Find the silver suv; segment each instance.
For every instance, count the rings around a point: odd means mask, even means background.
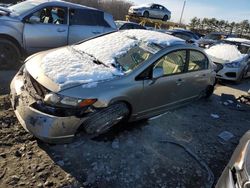
[[[75,43],[86,38],[106,32],[116,30],[116,26],[113,19],[112,15],[111,15],[99,10],[62,1],[57,1],[29,0],[7,8],[0,7],[0,67],[13,67],[17,66],[17,61],[22,54],[31,54],[40,51]]]
[[[145,5],[135,6],[131,6],[128,11],[129,15],[144,16],[142,17],[150,18],[163,19],[161,20],[166,21],[170,19],[171,17],[171,13],[168,9],[161,5],[157,4],[147,4]]]

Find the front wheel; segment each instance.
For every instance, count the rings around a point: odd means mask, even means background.
[[[6,69],[16,69],[20,68],[20,61],[21,55],[20,51],[16,45],[11,41],[6,39],[0,39],[0,68],[1,70]]]
[[[90,115],[86,121],[84,123],[84,128],[87,133],[93,135],[99,135],[107,132],[111,128],[115,125],[124,120],[129,116],[129,110],[128,105],[122,102],[118,102],[120,103],[115,103],[106,108],[102,109],[99,111]]]

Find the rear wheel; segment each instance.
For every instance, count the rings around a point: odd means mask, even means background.
[[[0,69],[16,69],[20,67],[21,66],[20,61],[21,55],[20,51],[16,45],[11,41],[6,39],[0,39]]]
[[[168,16],[166,15],[165,15],[162,20],[165,21],[169,20],[168,19]]]
[[[93,135],[99,135],[104,133],[108,131],[112,127],[122,121],[127,119],[126,118],[129,116],[129,110],[128,105],[122,102],[118,102],[120,103],[115,103],[106,108],[103,109],[97,112],[90,115],[88,119],[84,122],[84,128],[87,133]]]
[[[146,11],[143,13],[143,17],[149,18],[149,13],[150,12]]]

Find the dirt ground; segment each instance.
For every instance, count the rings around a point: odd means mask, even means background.
[[[61,145],[48,145],[40,142],[24,130],[18,122],[11,108],[7,93],[10,78],[14,75],[14,72],[0,72],[0,145],[0,187],[98,187],[102,188],[111,187],[142,187],[181,188],[210,187],[213,177],[200,162],[205,162],[214,175],[215,183],[228,161],[240,138],[250,127],[250,106],[246,107],[242,111],[233,109],[221,104],[220,99],[221,92],[238,96],[246,92],[250,87],[249,79],[238,85],[230,83],[223,85],[218,85],[214,94],[209,100],[201,100],[147,121],[120,125],[107,134],[94,139],[89,139],[83,132],[78,135],[73,143]],[[227,141],[220,140],[218,136],[222,131],[229,131],[234,137]],[[167,142],[165,141],[177,142],[185,147]]]

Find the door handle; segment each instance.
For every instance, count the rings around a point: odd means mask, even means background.
[[[67,30],[65,29],[59,28],[58,27],[57,32],[65,32]]]
[[[96,31],[91,32],[94,34],[100,34],[102,32]]]
[[[184,81],[185,80],[179,79],[176,81],[176,83],[178,86],[182,84]]]

